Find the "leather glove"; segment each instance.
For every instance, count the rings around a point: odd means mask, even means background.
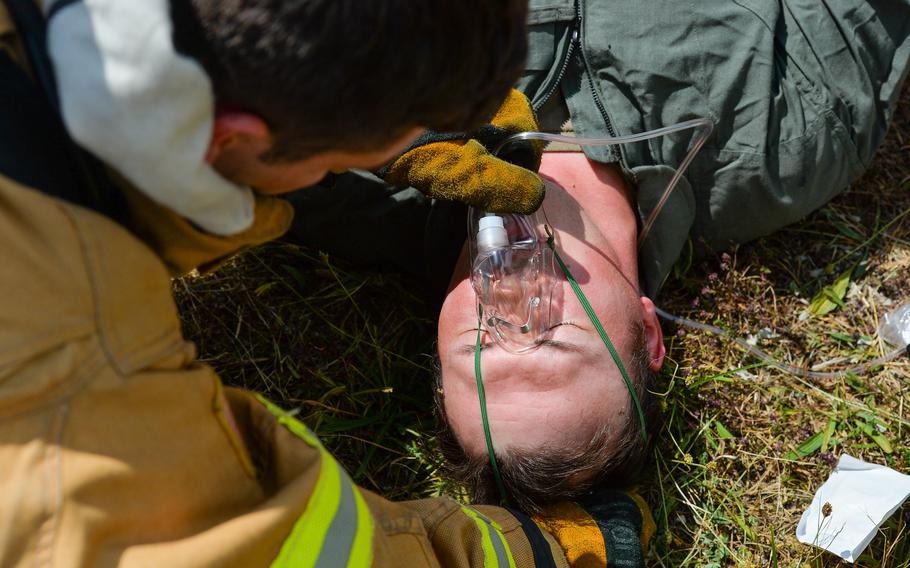
[[[656,529],[655,523],[648,507],[642,498],[635,493],[606,489],[598,489],[577,502],[562,502],[548,507],[540,514],[534,517],[534,521],[555,538],[562,548],[570,565],[574,568],[644,567],[648,544]]]
[[[490,123],[473,132],[449,134],[428,133],[417,140],[413,146],[378,174],[389,183],[403,187],[412,186],[433,198],[462,202],[489,212],[530,214],[541,205],[544,195],[544,184],[535,172],[539,167],[543,144],[538,141],[525,141],[513,143],[504,148],[499,158],[490,153],[501,142],[517,132],[538,130],[539,126],[528,99],[514,88]]]

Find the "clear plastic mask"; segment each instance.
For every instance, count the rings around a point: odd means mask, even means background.
[[[549,333],[552,295],[556,280],[552,251],[545,244],[545,236],[541,234],[543,224],[536,213],[530,216],[509,214],[495,215],[472,209],[468,217],[472,266],[471,280],[482,314],[482,326],[501,347],[513,353],[522,353],[535,349]]]

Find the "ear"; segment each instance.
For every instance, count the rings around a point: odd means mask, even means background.
[[[226,151],[242,143],[251,143],[257,147],[271,148],[271,131],[263,119],[254,114],[243,112],[230,111],[226,112],[217,112],[214,120],[212,136],[205,158],[208,163],[212,164]]]
[[[666,349],[663,339],[663,334],[654,304],[650,298],[643,296],[640,298],[643,314],[643,322],[647,347],[650,355],[650,369],[656,372],[659,371],[662,367]]]

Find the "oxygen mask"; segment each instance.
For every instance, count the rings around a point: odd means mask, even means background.
[[[511,353],[523,353],[535,349],[549,332],[552,295],[556,280],[552,251],[545,244],[545,239],[540,233],[542,225],[537,213],[530,215],[505,214],[500,216],[471,208],[469,215],[469,245],[472,262],[471,282],[479,305],[482,326],[498,345]]]
[[[485,440],[493,476],[504,503],[508,497],[499,468],[490,430],[481,365],[481,329],[486,330],[503,349],[515,353],[525,353],[539,347],[552,328],[550,324],[552,297],[556,288],[556,266],[571,288],[622,376],[638,418],[642,438],[646,441],[648,437],[645,415],[636,390],[619,354],[586,296],[557,250],[552,228],[537,215],[495,215],[471,209],[469,213],[468,230],[472,268],[471,280],[478,302],[479,319],[474,358],[475,377]],[[714,124],[708,119],[695,119],[640,134],[607,138],[578,138],[539,132],[524,132],[510,136],[493,151],[496,156],[506,145],[519,140],[538,140],[571,143],[583,147],[640,142],[690,129],[696,132],[693,142],[652,212],[644,222],[639,238],[639,246],[644,242],[660,211],[685,171],[711,133]]]

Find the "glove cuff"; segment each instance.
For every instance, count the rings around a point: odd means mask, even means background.
[[[502,147],[496,157],[510,163],[535,172],[539,170],[543,146],[543,142],[539,141],[519,140]],[[491,154],[510,136],[517,133],[489,123],[472,133],[472,137],[480,142]]]
[[[655,523],[647,505],[637,494],[601,489],[581,499],[578,503],[562,502],[548,507],[542,514],[535,517],[536,522],[555,537],[564,551],[571,566],[598,567],[608,568],[614,566],[643,567],[647,546],[655,531]]]

